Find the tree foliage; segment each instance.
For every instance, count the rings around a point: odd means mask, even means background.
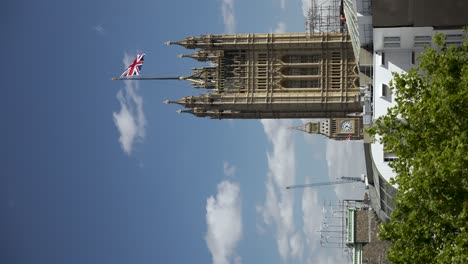
[[[388,253],[389,259],[395,263],[468,263],[468,79],[468,45],[466,30],[461,47],[447,46],[444,35],[439,34],[434,37],[434,48],[426,48],[423,55],[419,57],[419,66],[403,74],[393,74],[392,91],[395,95],[396,105],[388,110],[387,114],[378,119],[368,132],[383,142],[385,151],[394,153],[399,157],[390,164],[397,176],[391,182],[398,185],[398,193],[394,201],[396,207],[389,223],[383,224],[380,234],[381,238],[392,241],[392,246]]]

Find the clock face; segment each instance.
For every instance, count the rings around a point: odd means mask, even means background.
[[[353,124],[350,120],[346,120],[341,123],[341,130],[344,132],[351,132],[353,128]]]

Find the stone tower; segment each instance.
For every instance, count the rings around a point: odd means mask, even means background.
[[[196,116],[218,119],[254,119],[277,118],[344,118],[348,115],[362,112],[359,88],[358,71],[354,58],[349,35],[345,33],[322,33],[314,35],[303,33],[296,33],[272,34],[237,34],[203,35],[199,37],[189,37],[180,41],[167,43],[168,45],[176,44],[195,51],[190,55],[179,55],[207,63],[201,67],[192,69],[193,73],[180,79],[190,81],[194,87],[208,89],[207,93],[196,96],[187,96],[179,100],[164,102],[178,104],[186,108],[177,112],[191,113]]]
[[[314,122],[309,122],[301,126],[293,127],[291,128],[298,130],[303,131],[310,134],[321,134],[331,139],[338,140],[358,140],[363,139],[363,123],[362,118],[349,118],[334,118],[326,119]]]

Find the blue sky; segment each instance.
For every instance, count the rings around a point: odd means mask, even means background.
[[[177,46],[165,46],[162,42],[209,33],[278,32],[304,32],[303,2],[290,0],[134,1],[11,1],[1,6],[3,71],[2,136],[0,180],[0,263],[346,263],[346,257],[338,250],[320,248],[319,228],[323,201],[363,197],[362,187],[349,185],[292,191],[284,191],[284,186],[296,183],[325,181],[342,176],[359,176],[364,170],[361,142],[333,142],[319,136],[306,135],[287,129],[306,120],[211,120],[175,113],[176,106],[164,105],[161,101],[201,93],[183,82],[114,82],[109,80],[124,71],[124,64],[139,52],[146,52],[143,76],[175,76],[187,74],[196,63],[188,59],[178,59],[177,54],[188,52]]]

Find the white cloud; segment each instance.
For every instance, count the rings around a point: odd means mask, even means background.
[[[269,170],[265,183],[266,189],[266,196],[264,204],[257,206],[257,212],[262,218],[262,223],[257,223],[257,229],[259,233],[263,233],[271,227],[274,233],[279,254],[284,262],[290,262],[293,258],[305,263],[348,263],[347,255],[342,249],[330,248],[323,248],[320,243],[321,237],[319,230],[323,220],[322,210],[324,198],[328,201],[337,201],[334,199],[362,199],[364,192],[364,187],[362,183],[334,185],[336,195],[323,192],[318,188],[302,188],[302,199],[301,203],[302,215],[302,222],[300,227],[296,230],[295,223],[301,222],[294,218],[294,192],[285,191],[285,186],[296,184],[295,179],[295,149],[292,134],[298,132],[287,129],[292,126],[292,122],[287,120],[261,120],[267,139],[271,142],[272,148],[267,154]],[[314,149],[314,153],[319,151],[323,156],[320,160],[326,160],[329,181],[344,176],[358,177],[365,171],[362,141],[336,141],[317,136],[319,140],[308,142]],[[309,176],[303,180],[307,183],[314,182],[313,177]],[[303,124],[310,120],[302,120]],[[325,147],[321,142],[326,143]]]
[[[363,143],[362,141],[343,141],[327,140],[326,158],[328,167],[328,175],[330,180],[335,180],[341,177],[359,177],[366,171],[365,166]],[[353,183],[349,184],[341,184],[335,185],[335,191],[338,199],[362,199],[365,191],[363,183]]]
[[[240,256],[236,256],[234,259],[234,264],[242,264],[242,258]]]
[[[298,258],[302,258],[304,247],[303,239],[299,232],[296,232],[290,239],[289,243],[291,248],[291,256]]]
[[[276,33],[285,33],[286,31],[286,24],[283,22],[278,22],[278,23],[274,31]]]
[[[137,93],[138,89],[138,83],[134,81],[125,81],[125,88],[118,91],[117,98],[120,104],[120,112],[113,112],[113,120],[118,129],[120,134],[119,141],[124,152],[129,155],[131,154],[135,143],[144,139],[145,135],[145,131],[146,121],[143,109],[143,98]],[[124,64],[126,65],[130,64],[131,57],[127,54],[124,54]]]
[[[239,264],[243,261],[239,256],[235,255],[235,250],[238,243],[242,237],[241,199],[240,189],[239,184],[228,181],[223,181],[218,185],[216,198],[211,196],[207,199],[206,210],[207,233],[205,239],[208,247],[211,253],[214,264],[221,264],[234,263]]]
[[[234,4],[235,0],[222,0],[221,9],[222,14],[224,23],[225,31],[227,33],[231,33],[229,34],[235,33],[236,21],[235,13],[234,8]]]
[[[312,0],[302,0],[302,10],[304,17],[307,17],[308,12],[312,5]],[[331,1],[327,0],[318,0],[317,2],[317,6],[319,7],[323,6],[327,6],[331,4]]]
[[[307,17],[308,12],[311,6],[312,6],[311,2],[313,1],[311,0],[302,0],[302,8],[303,16],[306,17]]]
[[[283,11],[286,7],[286,0],[280,0],[280,6]]]
[[[295,157],[294,144],[290,128],[292,122],[288,120],[261,120],[265,132],[269,140],[272,144],[272,151],[267,154],[269,170],[266,181],[266,196],[265,203],[261,206],[257,206],[257,211],[262,214],[264,223],[275,228],[275,234],[278,251],[284,262],[291,257],[301,258],[304,249],[301,235],[295,231],[293,211],[294,205],[294,193],[284,188],[294,183],[295,179]]]
[[[324,219],[322,209],[324,201],[329,202],[346,199],[362,199],[365,191],[363,183],[354,183],[350,184],[342,184],[334,185],[335,194],[326,193],[320,188],[303,188],[302,199],[303,226],[302,230],[305,236],[306,249],[304,263],[349,263],[348,256],[342,249],[330,248],[331,244],[320,245],[321,235],[318,231]],[[363,148],[362,141],[338,141],[326,139],[326,147],[315,148],[320,145],[312,142],[308,142],[315,150],[315,152],[323,152],[327,163],[328,177],[329,181],[333,181],[340,177],[344,176],[359,177],[365,170],[365,165],[363,155]],[[304,179],[305,183],[318,182],[309,176]],[[310,120],[301,120],[305,123]],[[320,180],[319,182],[324,181],[328,180]]]
[[[314,250],[318,247],[318,243],[319,239],[317,238],[318,234],[317,231],[320,227],[320,224],[322,220],[322,217],[320,213],[321,208],[319,204],[317,189],[315,188],[304,188],[302,198],[303,226],[303,231],[306,237],[306,242],[310,250]],[[310,177],[305,178],[305,183],[307,184],[311,182]]]
[[[321,235],[318,231],[324,220],[322,212],[323,205],[321,204],[318,188],[304,188],[302,198],[303,226],[303,231],[305,235],[306,246],[308,250],[308,255],[306,258],[305,263],[347,263],[349,262],[346,257],[342,248],[329,248],[336,246],[331,244],[322,246],[320,243],[321,239]],[[311,177],[307,177],[305,180],[306,183],[311,183]]]
[[[326,137],[324,135],[310,134],[309,134],[305,132],[300,132],[303,134],[304,140],[308,143],[312,145],[315,145],[324,141],[322,140],[326,140]],[[303,126],[304,125],[310,122],[318,122],[324,119],[320,119],[316,118],[317,119],[299,119]],[[321,155],[325,153],[315,151],[317,152],[314,152],[314,157],[315,155],[316,159],[321,159]]]
[[[93,28],[98,34],[103,35],[105,35],[106,31],[104,27],[101,25],[97,25]]]
[[[234,176],[236,171],[236,167],[229,163],[230,162],[224,161],[223,166],[223,168],[225,176],[232,177]]]

